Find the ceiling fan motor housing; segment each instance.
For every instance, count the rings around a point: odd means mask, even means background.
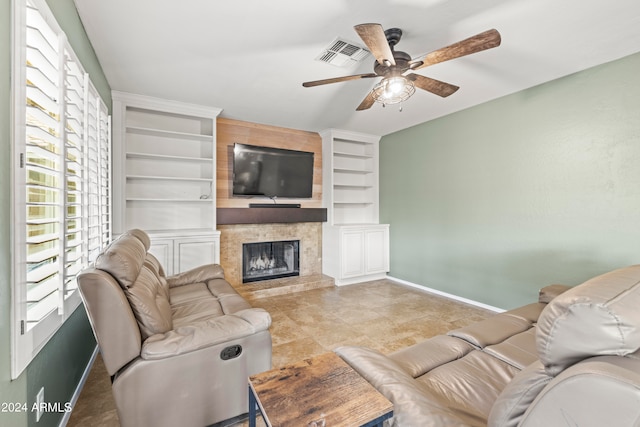
[[[380,64],[376,61],[374,61],[374,71],[377,75],[382,76],[395,75],[402,74],[410,68],[409,63],[411,59],[410,55],[405,52],[399,51],[392,51],[395,62],[395,65]]]

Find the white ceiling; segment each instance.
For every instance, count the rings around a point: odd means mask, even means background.
[[[224,1],[202,0],[75,0],[79,14],[112,89],[222,108],[222,117],[310,131],[337,128],[384,135],[603,63],[640,51],[640,0],[328,0],[316,1],[286,0],[246,0]],[[399,27],[405,32],[396,49],[407,52],[414,58],[494,27],[502,34],[502,45],[496,48],[422,69],[417,73],[461,86],[459,91],[444,99],[419,89],[403,106],[402,112],[395,106],[374,105],[370,110],[355,112],[356,108],[378,79],[365,79],[303,89],[301,82],[373,71],[373,56],[349,68],[342,68],[314,60],[336,36],[362,44],[352,27],[358,23],[380,23],[384,28]]]

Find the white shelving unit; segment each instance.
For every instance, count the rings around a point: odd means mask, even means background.
[[[335,129],[329,129],[319,133],[323,141],[323,206],[327,209],[328,221],[323,227],[323,272],[334,277],[336,284],[340,285],[365,281],[384,277],[389,269],[389,224],[379,224],[378,146],[380,137],[372,135]]]
[[[323,180],[324,205],[328,210],[328,221],[330,225],[335,225],[361,223],[378,223],[378,145],[379,137],[371,135],[332,129],[321,132],[323,140],[323,157],[324,161]]]
[[[174,259],[173,255],[180,252],[177,245],[185,239],[195,244],[199,242],[206,247],[215,246],[210,258],[206,251],[201,259],[210,262],[219,261],[219,233],[216,229],[216,119],[221,109],[113,91],[114,195],[114,232],[118,234],[132,228],[139,228],[149,232],[159,256],[168,263],[167,269],[169,273],[179,273],[188,262]],[[170,252],[166,248],[170,242],[172,247]]]

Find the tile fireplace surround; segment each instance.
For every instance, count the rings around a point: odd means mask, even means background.
[[[221,231],[220,250],[220,263],[224,270],[226,279],[242,294],[246,295],[260,291],[262,296],[270,296],[320,287],[333,286],[333,279],[322,274],[322,222],[303,222],[298,223],[234,224],[219,225],[217,230]],[[242,284],[242,243],[249,243],[286,240],[300,240],[300,276],[288,278],[268,280]]]

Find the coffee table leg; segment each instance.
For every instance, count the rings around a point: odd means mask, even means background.
[[[249,427],[256,427],[256,419],[257,415],[256,408],[257,404],[255,396],[250,386],[249,388]]]

